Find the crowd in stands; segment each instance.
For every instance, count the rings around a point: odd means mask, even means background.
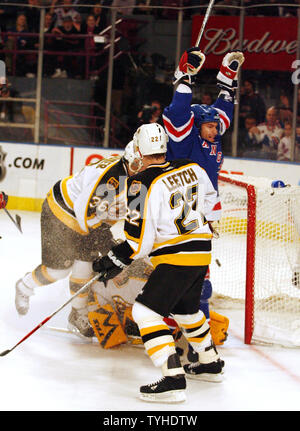
[[[244,80],[240,99],[239,122],[239,155],[244,157],[261,158],[283,161],[287,161],[291,160],[292,137],[293,111],[289,98],[283,91],[280,95],[278,102],[267,108],[263,98],[258,93],[254,91],[254,84],[248,80]],[[300,87],[297,94],[298,107],[297,109],[296,126],[295,160],[300,162]]]
[[[105,41],[105,30],[110,23],[110,15],[109,6],[113,6],[117,9],[119,16],[132,17],[136,15],[150,14],[159,19],[178,19],[178,7],[184,7],[184,19],[190,19],[197,14],[204,14],[207,6],[207,0],[156,0],[46,0],[21,0],[17,3],[25,6],[17,6],[10,0],[4,0],[5,6],[0,6],[0,31],[2,35],[0,42],[0,53],[1,59],[5,58],[8,75],[12,75],[32,77],[36,74],[37,62],[38,37],[40,22],[40,11],[37,6],[47,6],[44,28],[45,39],[43,48],[47,51],[44,68],[44,76],[80,78],[95,77],[103,64],[106,55],[104,43],[95,42],[94,36],[104,31],[103,41]],[[276,0],[268,0],[261,2],[254,0],[245,0],[246,14],[256,16],[295,16],[300,9],[291,5],[300,6],[300,0],[282,0],[281,4],[288,6],[277,6]],[[239,0],[216,0],[212,15],[238,15],[240,11],[239,7],[241,3]],[[123,37],[123,41],[128,43],[129,35],[137,31],[137,25],[128,21],[119,31]],[[75,59],[71,52],[81,53]],[[60,55],[60,52],[66,52],[70,55]],[[95,2],[94,7],[89,7]],[[90,6],[84,7],[85,3]],[[19,52],[17,56],[15,49]]]
[[[0,6],[0,27],[2,35],[0,42],[0,59],[5,60],[7,75],[35,77],[37,68],[37,53],[39,42],[40,10],[34,6],[47,6],[44,27],[44,43],[43,76],[51,78],[97,79],[108,57],[108,49],[103,49],[109,40],[103,37],[96,41],[94,36],[105,35],[105,31],[110,24],[110,12],[107,6],[117,7],[118,15],[128,18],[137,15],[154,15],[157,19],[176,20],[178,16],[177,7],[184,7],[184,19],[190,19],[196,14],[204,14],[209,0],[96,0],[92,9],[93,1],[65,0],[21,0],[22,6],[17,6],[10,0],[4,0],[5,6]],[[274,103],[266,103],[264,96],[256,87],[257,81],[246,78],[241,87],[239,121],[238,155],[245,157],[257,157],[287,161],[291,158],[290,152],[292,139],[292,119],[291,94],[283,91]],[[253,0],[245,0],[246,15],[257,16],[273,16],[280,17],[297,16],[300,9],[291,5],[300,6],[300,0],[281,0],[282,7],[274,0],[257,1]],[[138,88],[135,95],[137,104],[131,118],[123,118],[134,130],[146,117],[151,121],[160,121],[164,103],[163,98],[159,101],[155,95],[145,100],[139,105]],[[126,73],[118,73],[118,80],[114,79],[113,96],[114,113],[122,119],[122,103],[126,110],[126,103],[121,102]],[[212,15],[239,15],[240,0],[216,0]],[[300,91],[299,89],[297,126],[296,160],[300,160]],[[204,88],[201,91],[201,103],[209,104],[213,103],[215,95]],[[129,59],[117,58],[116,68],[126,70]],[[121,35],[133,34],[129,24]],[[145,94],[141,88],[141,98],[145,99]],[[79,51],[87,55],[73,55]],[[87,3],[87,7],[77,6]],[[136,66],[131,59],[131,65]]]

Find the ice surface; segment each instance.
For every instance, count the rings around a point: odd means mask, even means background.
[[[185,403],[176,405],[147,403],[138,399],[139,385],[150,383],[160,378],[160,370],[154,367],[142,348],[124,346],[109,350],[102,349],[98,343],[88,343],[72,334],[56,332],[41,328],[9,354],[0,358],[0,384],[1,390],[0,411],[92,411],[105,412],[122,411],[133,412],[137,411],[162,413],[170,411],[188,412],[215,411],[300,411],[300,384],[299,349],[290,349],[243,344],[243,316],[237,311],[225,311],[230,319],[229,336],[224,345],[219,347],[219,351],[225,362],[224,382],[220,383],[207,383],[188,380],[187,399]],[[11,348],[39,323],[68,299],[67,280],[60,281],[48,287],[40,287],[31,301],[31,307],[28,315],[19,318],[14,305],[14,286],[16,281],[40,263],[40,240],[39,213],[9,211],[14,217],[17,212],[22,218],[23,235],[18,231],[4,211],[0,211],[0,271],[1,289],[0,312],[0,352]],[[65,326],[68,309],[51,319],[48,325]]]

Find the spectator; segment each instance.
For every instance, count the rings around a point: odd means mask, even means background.
[[[95,43],[93,35],[99,34],[100,30],[96,23],[95,15],[91,14],[87,16],[86,21],[82,25],[80,30],[81,34],[89,35],[90,37],[84,39],[85,51],[91,55],[89,65],[89,72],[93,72],[97,71],[100,67],[99,57],[96,56],[97,52],[101,51],[102,43]]]
[[[92,10],[92,14],[94,15],[96,25],[100,32],[106,28],[108,26],[107,21],[107,17],[108,9],[103,9],[100,4],[99,6],[98,4],[94,6]]]
[[[290,161],[291,159],[291,155],[292,135],[292,126],[291,122],[285,120],[284,125],[284,134],[280,141],[278,145],[277,156],[277,160],[284,161]]]
[[[278,147],[277,156],[277,160],[284,161],[291,161],[292,156],[291,151],[293,137],[292,128],[292,122],[287,120],[284,123],[284,135],[280,140]],[[295,159],[293,160],[299,160],[300,156],[300,129],[298,126],[296,129],[295,152]]]
[[[245,79],[241,90],[240,105],[239,115],[240,121],[240,126],[241,128],[245,127],[244,122],[245,117],[250,113],[254,115],[258,124],[264,121],[266,112],[265,103],[263,99],[259,94],[255,92],[255,87],[254,83],[249,79]]]
[[[255,116],[250,113],[245,118],[245,127],[239,130],[239,135],[238,139],[239,143],[238,153],[239,156],[248,157],[255,157],[256,155],[254,152],[260,149],[260,145],[257,141],[254,134],[250,132],[251,129],[257,126],[257,122]]]
[[[22,76],[33,77],[36,70],[36,54],[26,54],[18,52],[16,56],[16,76]],[[24,36],[21,34],[14,36],[8,36],[6,44],[6,48],[11,50],[15,48],[19,51],[20,50],[30,50],[34,49],[35,39],[29,36]],[[15,25],[10,31],[13,33],[29,33],[27,22],[26,14],[21,14],[17,17]],[[13,55],[8,53],[7,58],[7,66],[8,70],[12,70],[13,66]]]
[[[44,33],[48,33],[52,32],[52,31],[54,27],[54,23],[53,14],[52,16],[50,12],[47,12],[45,15],[44,29]]]
[[[83,34],[89,32],[92,34],[99,34],[100,30],[100,28],[97,24],[97,22],[96,18],[94,14],[89,14],[86,18],[86,20],[81,24],[80,29]]]
[[[144,105],[137,115],[138,119],[138,126],[143,124],[150,123],[158,123],[162,125],[163,125],[162,118],[162,108],[161,104],[158,100],[154,100],[149,104],[151,105]]]
[[[53,27],[52,33],[57,35],[56,42],[56,50],[69,53],[73,51],[73,52],[80,51],[82,44],[82,39],[74,37],[58,37],[62,35],[69,36],[76,36],[80,34],[73,24],[72,16],[65,16],[63,19],[63,26]],[[83,66],[82,57],[75,56],[71,55],[62,55],[61,67],[57,69],[54,75],[52,75],[53,78],[64,77],[77,78],[82,76],[83,70]]]
[[[273,160],[277,158],[277,151],[279,142],[283,135],[283,129],[280,124],[278,120],[278,111],[274,107],[270,107],[267,111],[266,116],[266,121],[262,123],[257,126],[250,129],[249,132],[254,134],[254,136],[259,144],[261,144],[262,148],[261,157],[269,159],[273,159]]]
[[[292,108],[288,97],[285,92],[282,92],[280,96],[280,98],[279,103],[275,106],[278,108],[279,112],[279,120],[283,125],[286,120],[291,121],[292,121],[293,114],[292,113]]]
[[[72,6],[72,0],[63,0],[63,5],[58,7],[56,7],[57,1],[59,0],[52,0],[50,11],[51,15],[54,15],[54,25],[55,27],[59,27],[63,25],[63,19],[65,16],[72,17],[72,20],[76,22],[79,20],[80,13]]]
[[[76,16],[71,20],[73,20],[73,24],[76,29],[79,33],[82,33],[82,29],[84,26],[84,24],[81,14],[80,14]],[[84,43],[83,44],[84,46]]]

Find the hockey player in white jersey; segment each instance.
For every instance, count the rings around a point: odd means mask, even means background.
[[[42,205],[41,220],[41,263],[33,271],[28,273],[16,283],[15,305],[19,314],[24,315],[28,312],[30,296],[33,295],[36,287],[51,284],[66,277],[70,274],[69,281],[70,293],[74,293],[93,276],[92,262],[99,253],[106,254],[115,243],[110,227],[125,215],[125,204],[124,187],[127,176],[136,172],[140,163],[133,153],[133,141],[126,146],[123,157],[111,157],[85,167],[79,172],[71,176],[58,181],[49,192]],[[73,299],[71,312],[68,319],[70,327],[77,330],[86,337],[91,337],[95,334],[88,321],[87,310],[88,293]]]
[[[94,261],[93,270],[100,272],[100,281],[106,281],[116,276],[134,260],[149,256],[154,269],[133,306],[132,315],[137,324],[146,350],[154,365],[161,368],[163,376],[160,381],[140,387],[140,397],[144,400],[152,402],[180,402],[185,400],[186,379],[185,375],[192,378],[217,381],[221,381],[224,363],[220,358],[211,337],[210,328],[203,313],[199,308],[202,284],[211,258],[211,243],[212,233],[208,221],[214,221],[214,208],[218,201],[217,193],[205,171],[196,163],[186,160],[166,161],[167,137],[163,128],[157,123],[142,125],[134,134],[134,142],[143,162],[143,171],[127,180],[127,214],[124,227],[126,241],[116,246],[105,256]],[[182,366],[171,331],[163,318],[171,315],[178,324],[188,341],[199,355],[198,362]]]

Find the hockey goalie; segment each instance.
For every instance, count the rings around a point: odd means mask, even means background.
[[[131,311],[135,298],[142,289],[153,269],[149,259],[140,259],[133,262],[129,267],[125,269],[117,276],[106,283],[95,282],[91,288],[89,293],[88,310],[88,315],[90,323],[101,346],[106,349],[126,343],[135,346],[143,346],[138,327],[132,318]],[[227,332],[229,324],[228,318],[211,310],[209,310],[209,320],[211,328],[211,332],[213,340],[216,345],[223,345],[227,338]],[[188,355],[188,347],[171,315],[170,317],[164,320],[174,332],[177,344],[177,349],[181,355]],[[208,275],[203,285],[201,301],[205,304],[210,298],[212,291]],[[118,241],[122,240],[122,222],[120,222],[112,228],[114,230],[113,234],[117,233]]]

